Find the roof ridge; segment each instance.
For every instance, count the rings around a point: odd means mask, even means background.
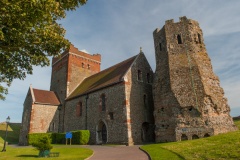
[[[101,73],[107,70],[117,66],[118,65],[122,64],[122,63],[127,61],[135,57],[135,58],[139,55],[134,55],[136,56],[133,56],[125,60],[118,63],[103,70],[97,73],[85,78],[86,79],[93,76]]]
[[[76,88],[66,99],[67,100],[77,97],[80,95],[85,94],[92,91],[100,89],[119,82],[122,81],[122,78],[132,65],[132,64],[138,56],[138,54],[136,55],[131,57],[108,68],[107,68],[102,71],[88,77],[83,80]]]

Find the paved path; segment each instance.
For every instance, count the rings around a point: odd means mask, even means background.
[[[93,155],[89,158],[86,160],[149,160],[147,154],[140,150],[138,145],[132,146],[107,146],[93,145],[89,145],[91,146],[84,146],[93,150],[94,151]]]

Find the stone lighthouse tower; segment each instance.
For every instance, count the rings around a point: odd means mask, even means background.
[[[206,50],[203,38],[203,34],[198,22],[184,17],[180,17],[180,21],[176,23],[172,20],[167,20],[162,29],[157,29],[153,32],[156,60],[156,70],[153,88],[154,100],[154,104],[155,108],[154,113],[156,128],[155,127],[156,141],[159,142],[175,141],[200,138],[230,131],[236,130],[236,128],[230,115],[229,116],[230,109],[224,96],[224,92],[220,85],[219,79],[213,72],[211,61]]]

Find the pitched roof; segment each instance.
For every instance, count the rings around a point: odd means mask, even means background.
[[[135,56],[130,58],[113,66],[102,71],[84,79],[80,85],[68,96],[67,100],[71,99],[90,92],[106,87],[122,81],[124,76],[128,70],[131,66],[138,55]]]
[[[55,93],[52,91],[41,90],[32,88],[33,90],[33,92],[35,100],[34,104],[35,103],[45,104],[52,105],[60,105],[60,103]]]

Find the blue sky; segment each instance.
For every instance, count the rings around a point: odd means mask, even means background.
[[[223,0],[170,0],[88,0],[87,5],[81,7],[74,11],[68,12],[66,18],[59,22],[66,28],[66,37],[80,50],[85,50],[91,54],[100,53],[102,56],[102,62],[101,69],[107,68],[119,62],[139,53],[139,48],[142,47],[145,54],[154,71],[155,69],[155,59],[153,39],[152,33],[156,28],[160,28],[164,25],[166,20],[173,19],[176,23],[180,17],[185,16],[191,19],[197,20],[202,28],[204,36],[204,40],[207,50],[212,62],[214,72],[219,77],[221,86],[224,90],[229,104],[231,108],[231,115],[234,116],[240,115],[240,105],[239,101],[240,89],[240,67],[239,63],[240,59],[240,17],[239,0],[233,0],[229,1]],[[33,75],[28,75],[24,81],[14,80],[5,101],[0,101],[0,122],[5,121],[7,116],[11,116],[11,122],[21,122],[24,101],[30,84],[35,88],[49,90],[51,74],[51,66],[42,68],[40,67],[34,67]]]

